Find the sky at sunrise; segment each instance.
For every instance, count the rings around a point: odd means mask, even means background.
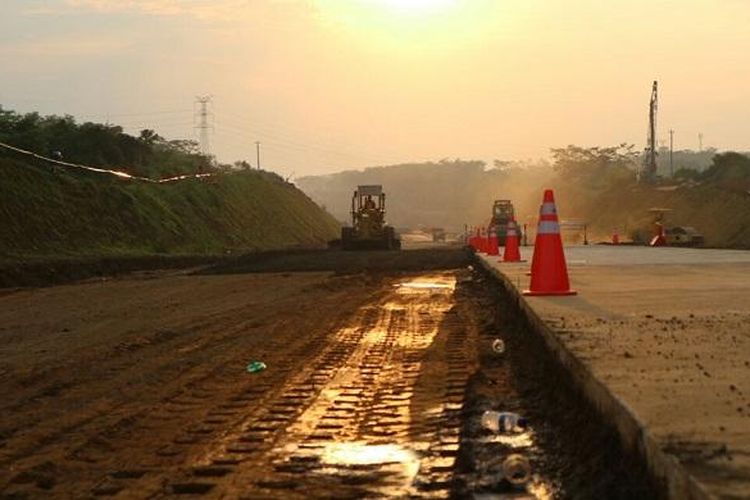
[[[255,160],[255,141],[261,141],[263,166],[285,174],[306,175],[401,162],[455,158],[490,160],[546,157],[550,147],[610,145],[626,141],[644,147],[651,81],[660,83],[659,138],[666,141],[670,127],[675,130],[675,147],[698,149],[698,134],[703,132],[705,144],[723,149],[750,149],[750,0],[707,0],[606,2],[595,0],[0,0],[0,105],[9,110],[73,115],[76,119],[122,124],[129,133],[150,127],[168,138],[196,138],[195,97],[212,95],[210,148],[220,161]]]

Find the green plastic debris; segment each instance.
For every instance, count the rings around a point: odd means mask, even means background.
[[[253,361],[248,364],[246,368],[247,372],[252,373],[254,373],[262,371],[266,369],[267,368],[266,364],[260,361]]]

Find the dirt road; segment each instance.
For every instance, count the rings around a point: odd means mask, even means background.
[[[506,359],[488,354],[490,341],[501,333],[512,346],[524,337],[499,319],[481,277],[462,270],[401,275],[308,273],[192,276],[179,272],[146,273],[121,279],[3,293],[0,306],[0,492],[18,498],[113,496],[139,498],[194,494],[233,498],[262,498],[395,496],[448,497],[480,492],[589,497],[613,491],[638,491],[641,479],[628,476],[605,431],[590,429],[597,424],[585,415],[572,421],[555,415],[556,410],[570,413],[575,402],[561,385],[557,393],[566,403],[545,398],[539,360],[524,353],[523,346]],[[517,410],[533,416],[532,429],[509,440],[478,428],[479,415],[488,408]],[[523,490],[513,490],[500,474],[500,459],[512,451],[528,454],[535,469],[535,479]],[[571,444],[583,432],[599,441],[585,450]],[[247,374],[245,367],[252,359],[267,363],[266,371]],[[581,473],[594,477],[582,487]]]

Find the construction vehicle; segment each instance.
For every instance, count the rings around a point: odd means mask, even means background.
[[[689,226],[668,226],[666,223],[666,215],[673,210],[665,208],[653,208],[648,210],[653,216],[654,231],[655,233],[649,244],[651,246],[667,246],[698,247],[703,246],[705,242],[705,237],[694,228]]]
[[[498,244],[504,247],[508,221],[515,218],[514,206],[510,200],[495,200],[493,204],[492,215],[490,223],[490,228],[494,228],[498,238]],[[520,226],[518,228],[519,241],[523,241],[523,237]]]
[[[399,250],[402,244],[393,227],[386,224],[385,219],[385,195],[381,185],[360,185],[353,194],[351,205],[352,226],[342,228],[341,245],[344,250]]]

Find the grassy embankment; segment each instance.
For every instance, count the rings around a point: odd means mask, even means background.
[[[202,180],[190,179],[161,185],[117,179],[112,176],[65,170],[56,171],[7,157],[0,157],[0,263],[24,262],[95,257],[137,257],[159,255],[219,255],[284,248],[320,246],[338,234],[338,223],[300,191],[273,174],[256,171],[246,171],[220,175]]]

